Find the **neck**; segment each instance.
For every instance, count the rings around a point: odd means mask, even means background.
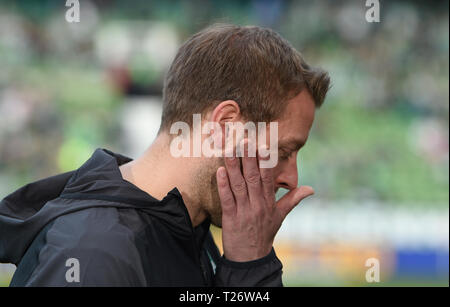
[[[206,218],[206,214],[201,205],[201,200],[193,184],[194,175],[200,161],[197,161],[192,158],[174,158],[170,153],[170,137],[164,134],[160,134],[156,139],[152,145],[145,151],[143,155],[136,159],[119,167],[124,180],[128,181],[158,200],[163,199],[169,191],[176,187],[182,195],[185,204],[193,226],[195,227],[202,223]]]

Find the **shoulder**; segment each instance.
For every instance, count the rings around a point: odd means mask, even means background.
[[[113,207],[102,208],[94,207],[66,214],[55,219],[51,224],[46,234],[45,243],[38,255],[38,264],[30,280],[31,284],[66,284],[65,274],[74,263],[79,268],[81,284],[86,285],[141,285],[146,281],[142,274],[142,265],[141,256],[135,242],[135,232],[123,223],[123,213]]]
[[[123,210],[113,207],[93,207],[63,215],[55,219],[52,226],[47,233],[47,241],[59,245],[63,245],[69,249],[80,249],[93,250],[99,252],[112,252],[122,254],[124,250],[128,251],[133,250],[136,235],[140,225],[130,225],[129,220],[133,216],[137,215],[136,210],[130,209]]]

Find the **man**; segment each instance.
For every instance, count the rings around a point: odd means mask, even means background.
[[[322,104],[329,87],[329,77],[325,72],[309,67],[291,45],[272,30],[256,27],[243,27],[228,25],[216,25],[197,33],[181,46],[167,74],[164,87],[162,123],[157,138],[141,157],[134,160],[104,149],[97,149],[89,160],[77,170],[41,180],[27,185],[3,199],[0,205],[0,261],[17,264],[11,286],[282,286],[282,265],[272,247],[274,238],[286,215],[303,199],[313,193],[312,188],[305,186],[298,187],[297,152],[306,142],[317,108]],[[238,140],[232,143],[232,157],[223,157],[229,141],[229,124],[247,122],[277,122],[277,150],[269,155],[280,155],[274,168],[264,168],[261,163],[271,157],[261,155],[261,147],[256,156],[249,154],[249,145],[254,143],[247,133],[235,136],[244,140],[244,157],[237,157]],[[216,123],[201,136],[201,143],[213,137],[223,155],[209,157],[194,155],[191,147],[187,155],[176,157],[171,150],[174,141],[173,124],[182,122],[192,128],[194,114],[201,114],[202,122]],[[222,227],[223,257],[219,252],[209,231],[210,223]],[[275,192],[279,187],[290,190],[281,200],[275,202]],[[187,133],[180,136],[198,146],[194,134]],[[262,138],[262,144],[275,141]]]

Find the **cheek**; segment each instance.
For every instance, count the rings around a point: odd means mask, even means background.
[[[277,177],[278,178],[280,175],[282,170],[280,169],[282,169],[280,165],[280,161],[279,161],[276,167],[273,168],[273,178],[275,182]]]
[[[279,166],[278,166],[274,168],[273,171],[274,186],[275,190],[274,189],[275,194],[277,193],[280,187],[279,187],[277,183],[278,183],[279,180],[276,179],[279,178],[281,174],[281,171]]]

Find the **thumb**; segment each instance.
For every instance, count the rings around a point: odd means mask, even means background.
[[[312,187],[308,186],[301,186],[301,187],[294,189],[289,192],[284,196],[277,202],[277,208],[282,212],[283,216],[284,217],[295,207],[304,199],[314,194],[314,190]]]

